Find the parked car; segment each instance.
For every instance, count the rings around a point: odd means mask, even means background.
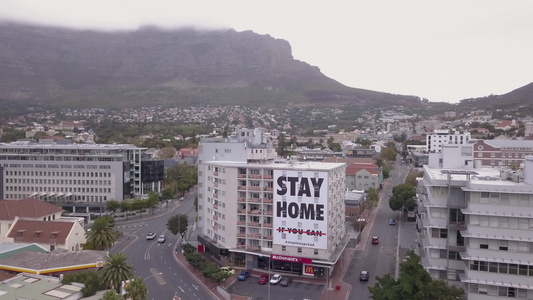
[[[359,277],[360,281],[368,281],[369,279],[369,272],[365,270],[364,270],[360,272],[360,276]]]
[[[284,276],[280,281],[280,283],[278,283],[282,286],[289,286],[292,281],[292,277],[286,276]]]
[[[160,235],[158,239],[158,243],[163,243],[167,240],[166,239],[165,235]]]
[[[264,274],[262,274],[259,279],[258,282],[260,284],[266,284],[268,281],[268,275]]]
[[[270,280],[270,284],[275,285],[279,283],[281,281],[282,277],[280,274],[274,274]]]
[[[157,234],[153,232],[149,232],[146,237],[147,240],[151,240],[155,239],[156,235]]]
[[[228,266],[222,267],[219,269],[231,275],[234,275],[235,274],[235,270],[231,267]]]
[[[396,225],[395,224],[395,223],[394,219],[390,219],[389,221],[389,225],[392,226]]]
[[[238,274],[238,279],[239,281],[243,281],[247,279],[250,275],[251,274],[247,271],[241,271],[239,275]]]
[[[375,236],[373,236],[372,239],[372,244],[379,244],[379,237]]]

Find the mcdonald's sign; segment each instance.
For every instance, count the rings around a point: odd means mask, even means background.
[[[303,275],[312,276],[314,276],[314,270],[315,270],[314,266],[310,265],[304,265],[304,270]]]

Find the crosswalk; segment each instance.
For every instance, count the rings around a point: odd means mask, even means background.
[[[141,224],[137,224],[121,225],[116,226],[114,227],[118,229],[123,228],[131,228],[142,227],[148,225],[145,223]]]

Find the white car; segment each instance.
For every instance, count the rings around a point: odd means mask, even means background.
[[[149,232],[146,237],[147,240],[151,240],[155,239],[156,235],[157,234],[153,232]]]
[[[270,284],[274,284],[273,285],[277,284],[281,281],[282,277],[280,274],[274,274],[271,279],[270,282]]]
[[[158,243],[163,243],[167,240],[166,239],[165,235],[160,235],[158,239]]]

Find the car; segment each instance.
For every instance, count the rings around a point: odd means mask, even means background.
[[[264,274],[262,274],[259,279],[258,282],[260,284],[266,284],[268,281],[268,275]]]
[[[390,219],[389,221],[389,225],[392,226],[396,225],[395,224],[395,220],[394,219]]]
[[[282,277],[280,274],[274,274],[270,280],[270,284],[275,285],[279,283],[281,281]]]
[[[359,277],[360,281],[368,281],[369,279],[369,272],[365,270],[364,270],[360,272],[360,276]]]
[[[247,271],[241,271],[239,275],[238,276],[238,280],[241,281],[245,281],[250,275],[251,274]]]
[[[231,275],[234,275],[235,274],[235,270],[232,267],[228,266],[224,266],[226,267],[222,267],[219,269]]]
[[[153,232],[149,232],[146,237],[147,240],[151,240],[155,239],[156,235],[157,234]]]
[[[285,276],[280,280],[279,284],[282,286],[289,286],[292,281],[292,277],[286,276]]]
[[[179,201],[183,201],[184,199],[184,197],[180,197],[179,200]]]
[[[165,243],[166,239],[165,235],[160,235],[157,241],[159,243]]]
[[[375,236],[373,236],[372,239],[372,244],[379,244],[379,237]]]

